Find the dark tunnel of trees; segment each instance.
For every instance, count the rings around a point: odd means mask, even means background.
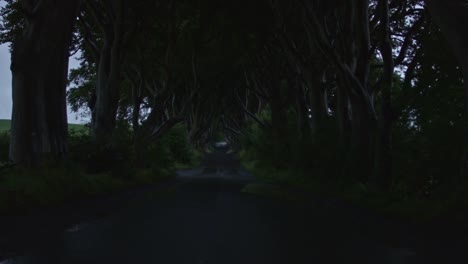
[[[225,1],[201,0],[66,0],[6,0],[7,4],[1,11],[0,43],[10,43],[13,98],[12,130],[2,138],[2,173],[6,175],[58,166],[82,166],[88,174],[112,170],[116,161],[129,168],[164,170],[169,158],[191,160],[194,150],[206,150],[215,139],[225,139],[238,154],[246,167],[263,178],[284,183],[332,189],[354,196],[379,197],[388,200],[427,202],[435,207],[466,206],[468,185],[468,116],[466,112],[468,68],[468,7],[465,0],[365,0],[347,1],[293,0]],[[88,131],[79,135],[69,134],[67,127],[67,103],[75,110],[90,117]],[[71,55],[79,55],[80,67],[68,72],[68,62]]]

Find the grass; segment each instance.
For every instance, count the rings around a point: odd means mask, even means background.
[[[319,177],[315,177],[309,172],[302,171],[292,168],[279,170],[274,168],[272,164],[263,164],[262,162],[247,158],[242,151],[240,156],[243,167],[258,179],[263,184],[254,184],[246,187],[243,191],[263,196],[269,196],[286,200],[303,201],[307,198],[297,192],[297,188],[305,192],[326,197],[336,197],[353,204],[358,205],[387,216],[405,219],[414,223],[420,223],[429,222],[434,219],[450,215],[457,215],[457,217],[462,217],[468,213],[468,194],[461,191],[455,192],[448,198],[440,197],[436,196],[432,197],[422,197],[415,195],[403,195],[401,190],[395,189],[388,193],[383,193],[376,190],[370,185],[361,183],[339,182],[328,182],[324,181]]]
[[[0,120],[0,133],[3,132],[9,131],[10,130],[11,122],[10,120]]]
[[[68,124],[68,127],[69,131],[80,132],[87,132],[87,128],[88,129],[85,125],[79,124]]]
[[[78,166],[69,165],[71,166],[52,167],[37,169],[28,169],[14,168],[4,171],[0,175],[0,213],[4,214],[21,212],[40,207],[47,207],[64,204],[89,197],[98,197],[115,193],[127,189],[150,184],[155,184],[165,180],[173,176],[168,174],[156,174],[150,170],[144,170],[134,171],[130,177],[117,177],[113,176],[109,173],[98,173],[94,174],[88,173]]]
[[[0,133],[9,131],[11,126],[11,120],[8,120],[0,119]],[[86,127],[84,125],[78,124],[69,124],[68,126],[70,131],[79,132],[84,132],[86,131]]]
[[[31,169],[16,167],[11,167],[4,161],[8,160],[9,135],[10,120],[1,120],[2,130],[0,130],[0,214],[12,214],[24,212],[36,208],[52,207],[88,198],[96,198],[141,186],[158,184],[175,176],[175,169],[193,168],[199,166],[203,153],[186,146],[182,139],[186,139],[183,128],[175,130],[148,152],[147,158],[150,164],[146,167],[138,169],[134,167],[134,155],[131,149],[131,136],[125,134],[120,138],[115,139],[116,145],[112,147],[112,153],[117,153],[122,156],[117,164],[109,157],[109,149],[96,147],[88,135],[86,127],[82,125],[69,125],[69,156],[67,160],[58,164],[54,162],[44,164],[41,168]]]

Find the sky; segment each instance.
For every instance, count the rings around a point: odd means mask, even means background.
[[[0,45],[0,119],[11,119],[11,109],[12,105],[11,98],[11,73],[9,69],[10,63],[10,56],[9,51],[7,45]]]

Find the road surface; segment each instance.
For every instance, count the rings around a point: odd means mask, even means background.
[[[337,263],[430,263],[425,253],[402,247],[390,246],[374,234],[386,229],[375,218],[320,201],[306,206],[241,192],[242,188],[254,179],[240,167],[234,156],[220,150],[208,156],[200,169],[179,172],[177,179],[162,196],[160,191],[149,192],[131,199],[112,213],[100,218],[69,227],[64,232],[52,232],[18,256],[0,262],[0,264],[80,264],[105,263],[198,264],[251,264]]]

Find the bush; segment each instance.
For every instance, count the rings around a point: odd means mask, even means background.
[[[148,147],[145,157],[146,161],[155,173],[159,173],[166,174],[170,173],[174,174],[176,169],[184,169],[194,167],[198,165],[202,157],[201,152],[193,148],[188,141],[188,133],[185,124],[178,124],[168,131],[169,132],[159,140]]]
[[[187,132],[185,126],[179,125],[170,130],[161,140],[149,146],[144,156],[147,166],[141,168],[134,165],[136,161],[133,142],[133,131],[127,126],[121,125],[107,142],[96,144],[84,129],[74,130],[69,131],[68,143],[69,147],[68,159],[60,164],[51,163],[35,169],[11,168],[7,167],[9,138],[7,134],[0,134],[0,211],[20,210],[41,206],[52,205],[86,197],[112,193],[127,188],[143,184],[153,184],[174,176],[176,168],[183,166],[188,166],[201,158],[201,154],[189,146],[187,139]]]
[[[264,129],[254,122],[248,124],[245,135],[241,140],[242,148],[239,155],[244,167],[262,181],[287,186],[293,186],[316,193],[324,193],[341,197],[347,200],[368,206],[384,213],[408,217],[416,219],[426,219],[449,210],[453,212],[467,211],[468,181],[463,184],[455,184],[459,171],[463,147],[463,128],[445,121],[427,123],[424,130],[406,127],[396,126],[394,131],[393,166],[393,180],[392,187],[387,193],[376,189],[368,180],[344,174],[342,170],[343,166],[342,158],[336,142],[337,135],[333,129],[324,129],[317,138],[304,138],[300,136],[294,116],[290,114],[286,128],[287,132],[280,142],[275,141],[268,129]]]
[[[119,190],[125,186],[124,182],[107,174],[87,174],[77,166],[68,164],[68,165],[35,169],[13,168],[8,170],[4,177],[0,180],[2,188],[0,195],[0,210],[3,211],[28,209],[40,206],[52,205],[81,198],[83,197],[109,193]]]
[[[335,132],[331,129],[321,132],[320,136],[314,138],[305,136],[301,136],[297,123],[297,114],[293,111],[289,111],[285,125],[285,132],[279,143],[274,137],[269,128],[264,128],[255,122],[248,123],[245,135],[241,140],[242,149],[239,153],[240,158],[244,166],[256,176],[268,182],[276,182],[282,184],[307,186],[313,184],[326,184],[335,180],[336,181],[340,171],[337,165],[337,149]],[[261,115],[264,120],[270,120],[269,111],[264,111]]]
[[[114,177],[126,178],[131,177],[132,169],[134,158],[132,146],[133,142],[131,132],[128,128],[120,128],[115,131],[112,138],[105,142],[96,143],[85,131],[76,131],[69,134],[69,160],[77,163],[84,167],[86,172],[91,174],[102,173],[109,173]]]
[[[192,158],[192,149],[188,141],[188,135],[186,126],[183,124],[178,124],[170,130],[168,134],[161,140],[163,145],[167,144],[168,147],[174,161],[180,163],[185,164],[190,162]]]

